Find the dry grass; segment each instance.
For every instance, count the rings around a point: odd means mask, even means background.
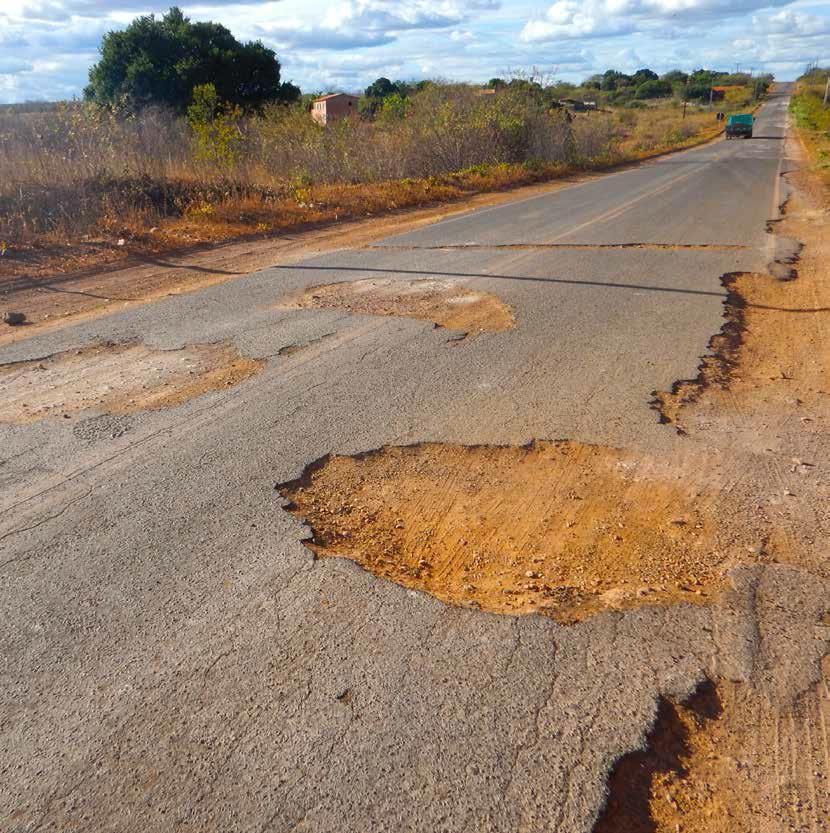
[[[791,104],[791,109],[810,160],[813,171],[826,186],[830,187],[830,107],[823,106],[823,98],[828,70],[816,72],[812,75],[801,80]]]
[[[43,113],[0,113],[0,275],[25,273],[29,258],[46,255],[58,265],[72,261],[75,249],[83,252],[81,260],[112,260],[131,250],[161,251],[461,199],[468,195],[554,179],[574,170],[593,170],[689,145],[717,134],[718,125],[711,112],[690,108],[685,120],[677,102],[579,115],[570,123],[561,111],[546,112],[526,96],[507,95],[485,102],[464,85],[437,86],[414,97],[407,117],[345,122],[323,129],[314,124],[302,108],[271,108],[238,124],[240,140],[230,151],[210,161],[196,156],[187,123],[166,111],[151,109],[136,115],[114,113],[88,105],[70,104]]]

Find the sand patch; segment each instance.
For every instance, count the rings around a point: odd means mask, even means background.
[[[430,321],[437,326],[472,334],[484,332],[501,332],[516,326],[512,310],[493,294],[466,288],[453,281],[440,279],[405,280],[372,278],[350,282],[336,283],[312,287],[291,298],[280,306],[295,309],[338,309],[361,315],[400,316]]]
[[[174,406],[207,392],[234,386],[258,371],[264,363],[244,357],[227,344],[205,345],[190,345],[178,350],[157,350],[138,344],[97,344],[80,349],[61,352],[41,359],[0,365],[0,386],[4,390],[0,406],[0,422],[25,423],[52,416],[87,411],[121,414]]]

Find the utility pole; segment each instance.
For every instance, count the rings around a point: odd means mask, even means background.
[[[825,108],[828,104],[828,99],[830,96],[830,77],[829,75],[826,84],[823,102]]]

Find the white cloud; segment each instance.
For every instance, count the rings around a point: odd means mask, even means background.
[[[372,31],[352,29],[337,29],[318,26],[303,26],[266,25],[256,27],[260,37],[283,49],[306,50],[348,50],[386,45],[395,41],[397,36],[380,31]]]
[[[733,69],[736,60],[759,71],[772,70],[792,79],[811,60],[830,63],[830,5],[824,0],[504,0],[188,0],[179,0],[186,14],[197,20],[214,20],[227,26],[240,39],[260,38],[278,52],[284,76],[310,91],[330,87],[359,90],[380,75],[409,79],[428,77],[478,81],[536,67],[546,74],[572,81],[611,67],[628,71],[646,65],[659,72],[679,66],[687,70],[702,65]],[[175,0],[0,0],[0,101],[79,96],[104,32],[125,27],[138,14],[164,13]]]
[[[588,38],[618,36],[644,30],[658,30],[662,26],[676,24],[680,19],[698,22],[705,19],[734,17],[754,10],[791,4],[794,0],[581,0],[556,0],[543,15],[529,19],[522,30],[521,37],[526,42],[544,42],[562,38]]]
[[[328,6],[309,23],[302,20],[278,21],[258,25],[257,30],[274,43],[282,47],[304,49],[345,50],[376,47],[391,43],[407,31],[444,29],[455,26],[482,11],[497,9],[501,3],[492,0],[415,0],[406,5],[388,0],[342,0]]]
[[[97,17],[118,12],[130,12],[133,16],[150,13],[163,13],[176,3],[172,0],[107,0],[103,2],[99,0],[28,0],[21,8],[19,16],[25,19],[41,20],[52,22],[69,19],[73,17]],[[198,5],[202,7],[213,8],[237,5],[250,5],[252,0],[199,0]]]
[[[14,57],[4,56],[0,55],[0,75],[15,75],[24,72],[30,72],[34,67],[30,62]]]
[[[788,36],[814,36],[830,34],[830,18],[822,17],[812,14],[790,9],[785,9],[767,16],[753,16],[753,32],[758,35],[771,34],[776,34]]]

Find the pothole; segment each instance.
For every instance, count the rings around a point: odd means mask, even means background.
[[[616,764],[609,778],[607,803],[592,833],[675,833],[679,830],[695,833],[726,833],[753,829],[750,824],[739,824],[731,808],[736,799],[734,778],[727,775],[732,762],[725,759],[725,751],[718,747],[723,706],[716,686],[707,680],[687,701],[680,704],[661,697],[655,722],[646,742],[646,748],[626,755]],[[732,789],[725,788],[726,783],[732,783]]]
[[[229,344],[192,345],[176,350],[157,350],[138,344],[98,344],[75,350],[65,351],[40,359],[0,365],[0,384],[4,394],[0,405],[0,423],[25,423],[55,415],[64,415],[89,410],[112,414],[122,414],[173,406],[209,391],[234,386],[258,371],[263,363],[242,356]]]
[[[385,448],[360,455],[325,458],[308,467],[301,478],[276,487],[288,502],[288,510],[308,523],[313,537],[306,543],[317,555],[349,557],[377,576],[431,594],[448,603],[477,607],[491,612],[519,614],[542,611],[564,622],[574,622],[605,608],[621,609],[680,601],[703,603],[719,588],[725,564],[716,544],[716,521],[724,507],[715,507],[715,495],[687,478],[680,479],[659,463],[613,449],[570,442],[536,442],[520,447],[425,445]]]
[[[354,314],[410,317],[429,321],[440,327],[474,334],[482,332],[501,332],[514,327],[515,320],[512,310],[493,294],[466,288],[453,281],[437,279],[413,280],[381,279],[367,279],[312,287],[281,304],[282,308],[344,309]]]
[[[681,410],[698,400],[704,391],[715,387],[726,389],[729,385],[732,375],[738,366],[740,350],[745,329],[746,297],[735,287],[742,278],[750,279],[760,277],[751,273],[728,273],[721,277],[721,283],[727,290],[727,296],[724,303],[723,324],[720,331],[709,340],[709,352],[702,358],[696,379],[681,380],[674,383],[670,391],[654,391],[651,405],[659,414],[661,423],[674,425],[679,434],[685,434],[686,430],[681,421]]]

